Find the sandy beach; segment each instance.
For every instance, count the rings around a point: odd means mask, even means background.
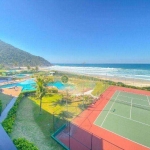
[[[114,76],[116,77],[104,76],[93,76],[99,78],[99,79],[108,80],[116,82],[121,82],[127,85],[130,85],[140,87],[145,87],[150,86],[150,81],[146,80],[143,80],[131,78],[120,77]]]
[[[150,81],[148,80],[146,80],[131,78],[114,76],[110,76],[104,75],[106,76],[100,75],[98,76],[94,75],[90,75],[84,74],[85,76],[94,77],[99,78],[97,79],[108,80],[116,82],[121,82],[127,85],[135,86],[140,87],[145,87],[150,86]],[[67,74],[70,74],[83,75],[83,74],[75,73],[70,70],[71,71],[65,70],[67,71],[60,71],[58,72],[63,72]],[[43,71],[50,71],[50,69],[48,68],[39,68]]]

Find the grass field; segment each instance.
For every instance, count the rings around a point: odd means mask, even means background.
[[[0,99],[2,102],[2,112],[4,110],[7,104],[11,101],[12,97],[8,95],[6,95],[2,93],[0,93]]]
[[[24,98],[21,102],[18,109],[15,124],[13,128],[13,133],[12,131],[11,137],[12,139],[21,137],[25,137],[28,140],[35,144],[39,149],[40,150],[62,150],[63,148],[58,144],[50,137],[53,132],[53,112],[57,112],[57,116],[62,116],[57,119],[56,125],[61,122],[61,118],[66,119],[71,119],[75,116],[82,111],[83,111],[81,107],[83,102],[82,101],[73,103],[68,103],[68,107],[65,107],[66,103],[67,102],[62,101],[62,95],[60,94],[53,94],[43,97],[42,106],[42,115],[39,115],[39,100],[36,99],[35,96],[29,97]]]
[[[92,94],[95,96],[98,96],[104,92],[109,86],[109,84],[104,82],[99,82],[101,81],[97,82],[93,91],[92,90]]]
[[[62,150],[63,148],[56,143],[56,142],[51,139],[50,135],[52,131],[52,115],[49,113],[43,110],[42,113],[42,115],[39,115],[39,107],[35,102],[28,98],[24,98],[21,102],[19,106],[19,108],[17,112],[17,115],[11,136],[12,139],[21,137],[25,138],[35,144],[38,148],[40,150]]]
[[[108,102],[103,110],[97,118],[94,123],[94,124],[114,133],[126,138],[132,141],[140,144],[147,147],[150,147],[150,116],[150,96],[142,95],[131,93],[120,91],[116,91],[109,101]]]

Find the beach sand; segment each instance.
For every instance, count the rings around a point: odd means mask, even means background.
[[[114,76],[116,77],[112,76],[114,77],[106,76],[93,76],[99,78],[100,79],[113,81],[117,83],[117,82],[121,82],[127,85],[135,86],[140,87],[145,87],[150,86],[150,81],[146,80],[143,80],[131,78],[120,77]]]

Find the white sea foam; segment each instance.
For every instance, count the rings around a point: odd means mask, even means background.
[[[63,71],[73,73],[85,75],[89,75],[102,76],[117,77],[126,78],[132,78],[146,80],[150,80],[150,70],[134,69],[130,69],[114,68],[110,68],[94,67],[85,67],[69,66],[61,66],[55,65],[57,66],[53,66],[49,67],[50,70]]]

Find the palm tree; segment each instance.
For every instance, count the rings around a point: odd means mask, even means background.
[[[37,91],[36,89],[37,98],[38,97],[40,101],[40,115],[41,113],[42,103],[42,99],[45,95],[47,90],[47,83],[54,81],[53,80],[53,78],[52,77],[38,76],[36,78]]]
[[[62,84],[63,83],[67,83],[68,81],[68,76],[64,75],[61,77]],[[68,102],[68,98],[69,92],[68,94],[68,89],[66,87],[66,96],[67,94],[66,103],[67,108],[68,107],[67,100]]]

